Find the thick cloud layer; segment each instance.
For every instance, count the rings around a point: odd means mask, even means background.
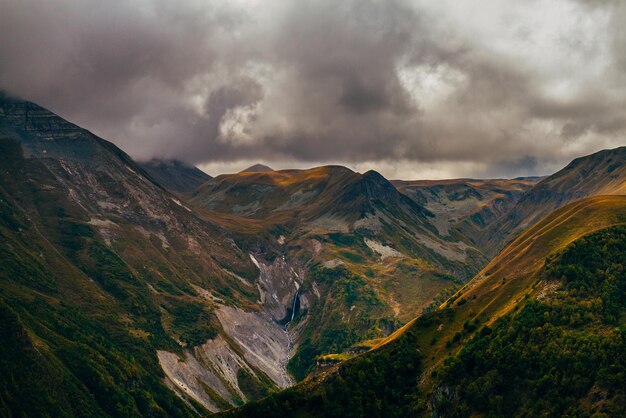
[[[616,0],[476,0],[460,2],[453,0],[297,0],[220,0],[107,2],[102,0],[4,0],[0,5],[0,88],[43,105],[114,142],[138,159],[155,157],[176,158],[203,165],[213,173],[261,160],[279,167],[332,163],[346,164],[360,170],[374,168],[391,177],[506,176],[550,172],[574,157],[596,150],[626,144],[626,31],[626,4]]]

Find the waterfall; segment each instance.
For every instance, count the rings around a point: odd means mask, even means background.
[[[289,322],[292,322],[295,316],[296,304],[298,298],[299,290],[297,290],[293,300],[292,309],[292,313],[291,318]]]

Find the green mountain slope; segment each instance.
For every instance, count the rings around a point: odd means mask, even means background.
[[[517,313],[508,315],[495,323],[492,327],[485,327],[453,358],[448,359],[439,373],[438,384],[433,401],[433,412],[439,416],[473,416],[477,415],[518,416],[600,416],[622,417],[626,414],[626,276],[623,263],[626,250],[626,227],[620,226],[603,230],[579,239],[547,263],[540,273],[544,280],[553,286],[550,292],[540,293],[540,298],[527,303]]]
[[[94,416],[191,415],[190,409],[165,386],[156,355],[156,348],[178,350],[161,325],[162,313],[145,286],[139,286],[139,273],[133,271],[106,246],[93,239],[96,233],[93,228],[80,219],[72,216],[77,210],[51,180],[52,174],[38,161],[21,159],[22,151],[19,144],[4,137],[0,141],[2,168],[0,187],[2,222],[0,229],[0,291],[2,318],[2,387],[0,404],[5,411],[17,416]],[[26,213],[24,206],[38,211]]]
[[[288,359],[288,339],[282,328],[260,310],[256,281],[259,271],[250,258],[221,227],[202,218],[158,184],[118,148],[34,104],[2,96],[0,100],[0,308],[2,312],[3,358],[0,364],[4,386],[0,390],[0,407],[17,416],[186,416],[240,404],[291,384],[280,364]],[[246,324],[245,332],[235,324]]]

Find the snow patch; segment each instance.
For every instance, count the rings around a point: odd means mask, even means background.
[[[191,212],[191,209],[186,206],[179,201],[178,199],[172,198],[171,199],[172,201],[179,206],[190,212]]]

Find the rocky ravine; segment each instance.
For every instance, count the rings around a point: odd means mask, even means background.
[[[260,271],[256,284],[259,294],[259,311],[247,312],[237,307],[228,306],[205,290],[204,294],[219,306],[215,312],[224,333],[200,346],[185,350],[184,359],[174,352],[158,351],[159,362],[165,374],[168,386],[184,399],[189,396],[201,404],[210,411],[215,412],[230,406],[236,406],[251,400],[241,386],[241,373],[254,377],[259,381],[282,389],[294,385],[294,380],[289,374],[286,367],[295,348],[294,342],[297,338],[297,331],[290,324],[294,317],[296,297],[300,306],[307,307],[306,295],[297,295],[305,269],[292,265],[283,258],[277,258],[271,265],[249,255]]]

